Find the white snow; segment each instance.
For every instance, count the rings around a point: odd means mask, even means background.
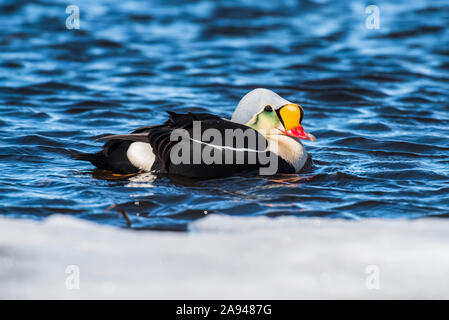
[[[53,216],[41,222],[0,218],[0,298],[42,298],[78,299],[83,298],[190,299],[238,299],[359,298],[377,299],[382,298],[449,298],[449,220],[440,219],[402,220],[374,220],[354,221],[285,217],[273,219],[262,217],[234,217],[211,215],[192,224],[190,233],[164,232],[147,232],[119,229],[63,216]],[[79,289],[76,289],[76,277],[79,269]]]

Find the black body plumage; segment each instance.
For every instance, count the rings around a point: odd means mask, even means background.
[[[268,141],[257,131],[247,126],[224,119],[215,115],[203,113],[196,113],[180,114],[169,112],[169,119],[162,125],[142,127],[135,130],[130,134],[109,136],[100,139],[107,141],[100,152],[92,154],[80,154],[74,158],[89,161],[98,168],[112,171],[118,173],[134,173],[140,170],[131,163],[127,156],[127,151],[132,142],[145,142],[151,145],[155,158],[152,171],[199,178],[210,178],[227,176],[238,173],[256,170],[263,166],[267,166],[267,163],[262,163],[257,156],[255,163],[252,153],[264,153],[264,160],[275,155],[278,163],[277,173],[295,173],[293,166],[279,156],[270,153],[267,149]],[[216,163],[206,163],[202,157],[195,162],[195,152],[190,152],[187,163],[179,163],[171,160],[172,150],[176,144],[178,149],[193,150],[203,153],[207,151],[215,159],[222,159]],[[201,125],[201,134],[209,129],[213,129],[223,137],[222,141],[204,141],[194,136],[194,121]],[[237,139],[225,139],[230,130],[240,130],[256,137],[256,144],[252,143],[246,138],[237,145]],[[189,137],[175,140],[171,139],[172,134],[175,129],[184,129]],[[228,163],[232,153],[232,159],[240,159],[239,164],[235,161]]]

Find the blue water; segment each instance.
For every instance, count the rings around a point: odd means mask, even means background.
[[[41,219],[53,214],[64,214],[126,228],[127,223],[120,211],[126,212],[132,228],[185,230],[189,222],[211,214],[258,216],[316,216],[332,218],[362,219],[370,217],[391,218],[449,217],[449,3],[445,1],[379,1],[380,29],[366,29],[366,6],[374,3],[361,1],[159,1],[12,1],[0,1],[0,214],[20,218]],[[258,87],[267,87],[305,108],[304,127],[319,139],[316,143],[304,143],[314,162],[300,174],[271,177],[239,176],[216,180],[192,181],[164,176],[119,177],[96,170],[88,163],[73,161],[68,154],[70,149],[93,153],[102,146],[94,137],[107,133],[124,133],[140,126],[164,122],[167,110],[179,112],[198,111],[230,117],[239,99],[247,92]],[[67,30],[65,8],[74,3],[80,8],[80,29]]]

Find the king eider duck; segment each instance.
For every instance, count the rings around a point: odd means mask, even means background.
[[[241,99],[230,120],[206,113],[196,113],[180,114],[169,112],[169,119],[161,125],[143,127],[136,129],[130,134],[105,136],[98,140],[106,141],[101,151],[92,154],[78,152],[73,156],[79,160],[89,161],[98,168],[121,174],[128,174],[142,172],[156,172],[179,175],[195,178],[207,178],[222,177],[244,172],[259,170],[259,174],[298,173],[305,165],[308,155],[300,139],[316,141],[315,137],[304,130],[301,124],[304,114],[302,107],[287,100],[268,89],[258,88],[248,93]]]

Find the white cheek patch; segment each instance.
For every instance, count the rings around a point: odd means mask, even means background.
[[[142,142],[133,142],[129,147],[126,154],[129,160],[133,165],[141,170],[147,171],[151,171],[152,166],[155,160],[155,156],[153,152],[150,144]]]

